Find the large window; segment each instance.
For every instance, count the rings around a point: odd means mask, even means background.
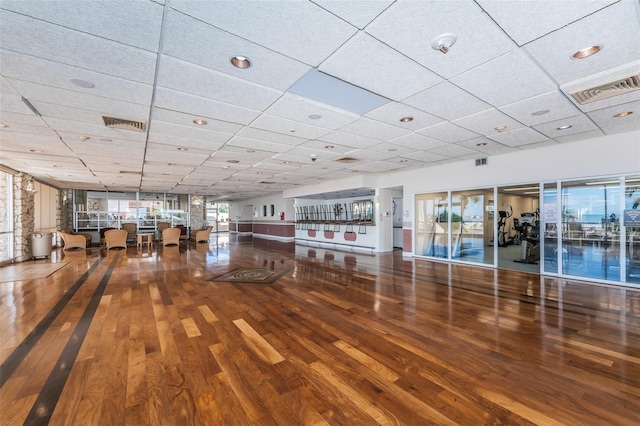
[[[451,192],[451,203],[451,259],[492,265],[494,261],[494,252],[491,246],[491,240],[493,236],[492,216],[493,196],[493,189],[481,189],[477,190]]]
[[[640,177],[635,176],[633,177],[628,177],[625,182],[624,212],[623,221],[626,238],[626,257],[625,261],[626,271],[626,281],[633,283],[640,283]]]
[[[447,193],[442,191],[441,193],[422,194],[416,196],[415,205],[416,210],[415,214],[416,220],[416,242],[415,253],[416,255],[440,258],[448,258],[448,213],[449,209]]]
[[[135,223],[138,230],[155,230],[159,222],[169,223],[173,227],[180,225],[189,227],[189,195],[185,194],[142,193],[128,192],[107,192],[76,190],[74,195],[75,199],[76,229],[87,229],[120,228],[123,223]]]
[[[566,182],[562,184],[562,273],[569,275],[616,281],[620,280],[620,220],[621,214],[620,181],[608,179],[574,182]]]
[[[13,235],[14,228],[13,221],[13,176],[10,174],[0,170],[0,262],[8,261],[13,259]]]

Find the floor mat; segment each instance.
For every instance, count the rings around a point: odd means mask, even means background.
[[[254,283],[271,284],[277,281],[281,277],[286,274],[290,270],[271,270],[263,268],[237,268],[235,269],[210,279],[209,281],[224,282],[249,283]]]
[[[0,268],[0,282],[21,281],[45,278],[57,271],[69,263],[70,262],[48,263],[34,263],[28,261],[20,264],[5,266]]]

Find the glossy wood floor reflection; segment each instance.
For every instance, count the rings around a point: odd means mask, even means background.
[[[0,421],[2,425],[40,424],[97,425],[373,425],[377,424],[640,425],[640,292],[634,289],[552,279],[521,273],[402,258],[401,252],[365,255],[221,235],[207,244],[182,243],[181,247],[156,247],[151,250],[106,251],[98,248],[57,257],[68,264],[46,278],[0,283],[0,354],[1,358]]]

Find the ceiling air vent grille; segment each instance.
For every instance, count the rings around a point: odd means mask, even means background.
[[[591,88],[579,91],[571,94],[576,101],[581,105],[600,100],[632,92],[640,89],[640,73],[632,76]]]
[[[352,163],[360,160],[356,159],[358,158],[348,157],[343,157],[336,160],[335,160],[336,162],[345,163]]]
[[[142,132],[146,131],[146,122],[142,121],[138,121],[118,118],[116,117],[102,116],[105,126],[112,128],[116,128],[126,130],[130,130]]]

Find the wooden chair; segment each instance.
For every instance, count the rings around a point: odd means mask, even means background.
[[[122,225],[122,229],[127,231],[127,240],[131,240],[136,241],[137,225],[136,223],[123,223]]]
[[[128,234],[126,230],[122,229],[112,229],[104,233],[106,246],[107,250],[117,247],[127,248],[127,236]]]
[[[180,239],[180,229],[176,228],[167,228],[162,231],[162,242],[163,246],[172,245],[179,245]]]
[[[68,233],[60,231],[59,233],[64,243],[63,251],[67,251],[75,248],[78,249],[86,249],[87,243],[87,239],[85,235],[75,235]]]
[[[210,234],[213,228],[212,226],[208,226],[208,227],[196,231],[192,234],[191,239],[192,241],[197,243],[200,242],[208,242],[209,240]]]

